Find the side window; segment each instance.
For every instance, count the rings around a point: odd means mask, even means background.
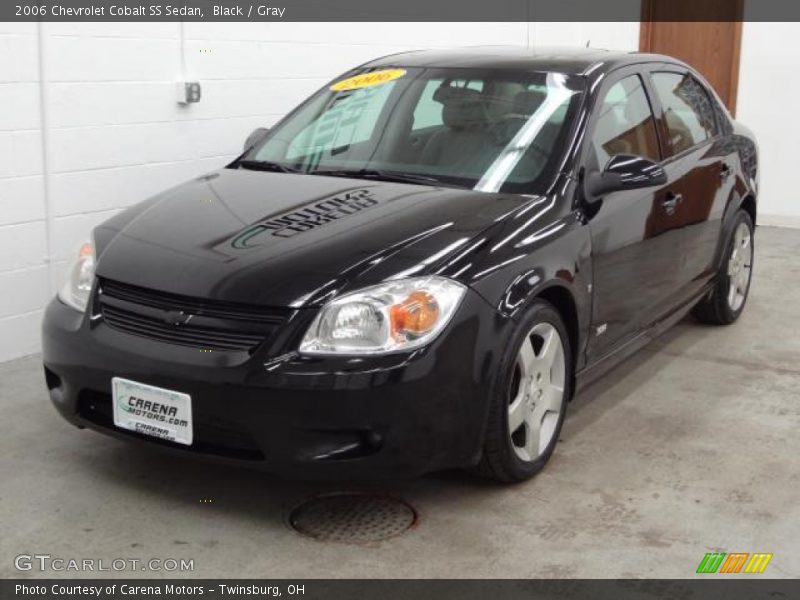
[[[677,154],[700,143],[716,134],[716,120],[713,106],[707,93],[700,83],[691,75],[668,72],[658,72],[651,75],[653,83],[663,108],[664,118],[669,133],[673,155]]]
[[[645,157],[656,161],[660,160],[657,134],[651,108],[639,75],[632,75],[621,80],[611,87],[600,104],[600,113],[591,142],[597,154],[598,163],[601,169],[612,155],[629,154]]]

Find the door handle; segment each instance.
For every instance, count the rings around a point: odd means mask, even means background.
[[[720,170],[720,176],[721,180],[725,180],[732,174],[732,170],[730,166],[726,163],[722,163]]]
[[[671,215],[674,214],[678,204],[682,202],[683,198],[682,194],[672,192],[668,192],[665,199],[662,202],[662,206],[667,215]]]

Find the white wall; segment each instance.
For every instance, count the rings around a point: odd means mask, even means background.
[[[45,261],[47,249],[45,219],[46,215],[42,155],[40,96],[36,26],[32,24],[0,24],[0,359],[36,351],[40,312],[49,292],[48,271]]]
[[[38,351],[42,309],[56,291],[68,256],[93,227],[116,212],[163,189],[220,166],[238,153],[245,137],[255,126],[269,125],[330,78],[355,65],[378,56],[407,49],[492,44],[515,45],[571,45],[633,49],[638,45],[638,24],[524,23],[339,23],[232,23],[169,23],[66,23],[22,24],[0,23],[0,361]],[[181,77],[182,37],[187,75],[202,82],[202,102],[186,107],[175,102],[174,82]]]
[[[584,47],[599,48],[628,51],[636,51],[639,47],[640,24],[637,22],[537,22],[531,24],[531,38],[534,44],[540,46],[559,46],[566,45]]]
[[[737,107],[737,119],[752,129],[758,139],[760,176],[759,207],[758,223],[800,227],[800,194],[795,180],[798,168],[797,149],[800,127],[794,114],[800,97],[800,80],[796,77],[800,66],[800,51],[796,48],[800,36],[800,23],[767,23],[745,22],[743,28]]]

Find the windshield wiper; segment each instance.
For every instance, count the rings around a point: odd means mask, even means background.
[[[300,170],[276,162],[257,160],[242,160],[238,162],[238,167],[251,170],[256,170],[289,173],[300,173]]]
[[[238,167],[246,169],[290,173],[301,173],[305,174],[368,179],[395,182],[408,183],[420,185],[441,185],[443,181],[435,177],[431,176],[373,169],[319,169],[308,172],[272,161],[252,160],[242,160],[237,163]]]
[[[346,177],[370,179],[385,181],[407,183],[422,185],[439,185],[443,182],[435,177],[430,176],[373,169],[355,169],[351,170],[343,169],[318,169],[307,173],[311,175],[318,175],[338,177]]]

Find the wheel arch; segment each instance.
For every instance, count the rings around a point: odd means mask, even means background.
[[[756,225],[757,209],[757,205],[755,197],[753,193],[748,193],[743,199],[739,207],[744,210],[748,213],[751,218],[753,225]]]
[[[572,294],[566,287],[556,284],[554,284],[543,289],[537,293],[535,297],[546,301],[553,305],[560,315],[568,332],[571,351],[574,357],[579,344],[578,333],[578,318],[577,305]]]
[[[560,315],[568,334],[571,358],[573,367],[570,374],[572,382],[571,389],[575,390],[575,374],[578,362],[580,342],[580,332],[577,302],[571,291],[565,286],[555,282],[539,290],[532,298],[547,301]]]
[[[752,189],[738,191],[733,189],[731,196],[724,213],[718,242],[713,264],[717,269],[721,267],[725,252],[726,245],[731,234],[735,217],[739,210],[744,210],[750,217],[754,226],[756,225],[757,209],[757,202],[756,197]]]

